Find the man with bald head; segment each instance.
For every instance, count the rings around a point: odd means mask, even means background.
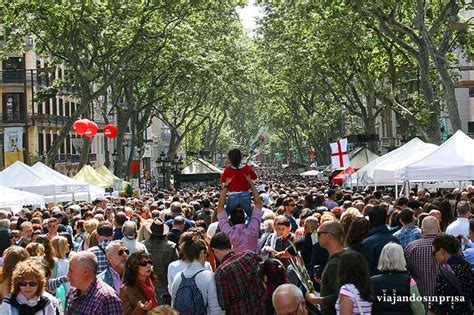
[[[304,315],[308,314],[306,307],[306,302],[303,295],[302,291],[298,287],[293,284],[283,284],[278,286],[274,292],[272,298],[272,302],[275,309],[276,314],[287,314]]]
[[[413,278],[416,282],[421,296],[433,296],[435,292],[436,278],[438,267],[432,253],[432,243],[434,239],[440,232],[440,228],[439,221],[433,216],[427,216],[422,222],[422,238],[409,243],[405,250],[405,256],[407,264],[407,268]]]
[[[442,221],[442,213],[438,210],[434,209],[429,212],[429,216],[433,216],[434,217],[440,222]]]
[[[69,265],[69,270],[67,276],[72,287],[67,293],[66,300],[65,314],[96,314],[119,315],[123,314],[122,302],[112,287],[97,279],[96,275],[98,267],[98,261],[96,256],[92,252],[82,251],[72,256]]]

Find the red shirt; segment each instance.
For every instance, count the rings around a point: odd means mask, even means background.
[[[228,190],[230,192],[242,192],[250,190],[250,184],[246,181],[245,175],[249,175],[254,181],[257,177],[257,176],[250,166],[245,165],[242,167],[236,168],[232,166],[226,166],[223,173],[221,176],[221,183],[225,183],[226,179],[234,176],[233,180],[229,183]]]

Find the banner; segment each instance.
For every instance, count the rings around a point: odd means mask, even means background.
[[[4,157],[5,167],[7,167],[15,162],[19,160],[23,162],[24,161],[23,152],[23,127],[11,127],[9,128],[4,128]]]
[[[340,139],[335,142],[330,144],[331,150],[331,157],[332,169],[348,168],[350,165],[349,158],[347,150],[347,138],[343,139]]]

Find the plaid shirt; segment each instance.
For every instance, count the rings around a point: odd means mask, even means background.
[[[410,274],[417,284],[421,296],[433,296],[435,292],[436,278],[438,267],[435,260],[432,255],[432,242],[437,235],[434,234],[430,235],[423,235],[421,239],[413,241],[409,245],[405,247],[405,256],[407,264],[407,268]]]
[[[67,292],[66,299],[65,315],[87,315],[91,314],[104,315],[124,315],[123,311],[122,302],[112,287],[97,279],[83,294],[76,288],[72,288]]]
[[[218,302],[227,315],[238,314],[244,314],[248,315],[255,314],[265,314],[265,309],[264,290],[263,286],[259,280],[258,272],[258,268],[261,258],[253,252],[248,251],[238,253],[232,252],[223,257],[222,263],[218,268],[215,274]]]
[[[422,237],[422,233],[420,229],[416,226],[411,226],[409,227],[402,227],[400,230],[393,234],[400,242],[400,243],[404,249],[409,243],[410,243],[421,238]]]
[[[105,250],[107,246],[111,241],[112,240],[102,240],[104,241],[100,241],[98,246],[95,246],[88,249],[91,252],[95,254],[98,260],[98,264],[97,275],[101,273],[106,270],[109,265],[109,263],[105,254]],[[102,248],[103,250],[99,249]]]

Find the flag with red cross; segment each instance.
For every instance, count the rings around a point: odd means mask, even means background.
[[[337,142],[331,143],[330,142],[331,152],[331,157],[332,169],[341,169],[341,168],[345,169],[349,167],[350,165],[349,156],[347,150],[347,138],[342,139],[335,141]]]

